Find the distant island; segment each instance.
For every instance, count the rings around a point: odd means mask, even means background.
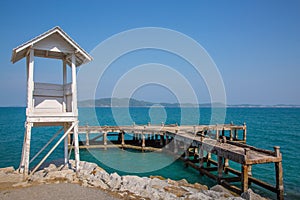
[[[128,107],[128,101],[129,103],[129,107],[148,107],[159,106],[175,108],[184,107],[197,107],[204,108],[217,107],[248,108],[300,108],[300,105],[278,104],[274,105],[270,105],[248,104],[226,105],[222,103],[205,103],[199,104],[185,103],[179,104],[181,103],[166,103],[164,102],[160,103],[156,103],[142,100],[138,100],[133,98],[99,98],[101,99],[91,100],[87,100],[79,101],[78,104],[79,107],[94,107],[92,106],[99,107]]]

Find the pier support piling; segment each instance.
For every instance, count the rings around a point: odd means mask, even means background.
[[[224,163],[223,162],[223,158],[220,156],[218,156],[218,181],[219,185],[221,182],[223,171]]]
[[[284,194],[283,177],[283,173],[282,162],[275,162],[276,181],[277,198],[277,199],[282,200],[284,199]],[[279,146],[275,146],[274,148],[275,154],[277,157],[281,157],[280,148]]]

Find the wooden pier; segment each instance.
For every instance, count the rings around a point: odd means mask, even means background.
[[[79,126],[78,134],[85,134],[85,141],[80,141],[80,148],[130,148],[139,149],[142,151],[160,151],[164,150],[169,151],[177,155],[181,155],[180,158],[185,161],[186,166],[190,166],[199,171],[200,175],[205,175],[227,188],[239,194],[247,190],[252,183],[271,191],[277,194],[277,199],[284,199],[282,159],[279,146],[275,146],[273,151],[261,149],[246,144],[247,132],[246,123],[240,126],[232,124],[216,125],[199,125],[193,126],[163,125],[152,125],[149,123],[146,125],[118,126]],[[252,165],[261,164],[274,162],[276,175],[276,184],[275,186],[260,180],[252,176]],[[229,165],[229,160],[241,164],[241,170],[232,169]],[[232,185],[233,182],[241,182],[240,187]],[[69,143],[72,144],[72,133],[69,138]],[[111,139],[114,135],[116,139]]]

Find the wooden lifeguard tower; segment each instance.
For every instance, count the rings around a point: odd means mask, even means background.
[[[64,132],[60,138],[46,155],[32,171],[33,172],[40,167],[40,166],[61,142],[64,140],[64,162],[67,163],[69,155],[68,148],[68,136],[70,132],[73,132],[74,142],[74,147],[76,166],[77,171],[79,166],[78,124],[77,92],[76,81],[76,68],[92,60],[92,57],[73,40],[59,27],[54,27],[54,28],[13,49],[11,61],[14,63],[26,57],[27,73],[27,103],[24,139],[22,154],[19,170],[22,174],[23,172],[26,176],[29,172],[29,163],[34,159],[62,132]],[[62,65],[63,83],[61,84],[39,83],[34,81],[34,57],[41,57],[62,60]],[[36,126],[61,126],[61,128],[39,152],[30,161],[30,151],[31,129]],[[71,82],[67,82],[67,64],[71,69]]]

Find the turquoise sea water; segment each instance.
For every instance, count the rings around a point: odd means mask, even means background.
[[[300,176],[299,172],[300,160],[300,156],[298,148],[300,143],[300,108],[228,108],[225,122],[229,123],[232,121],[237,124],[247,123],[247,143],[261,148],[273,150],[273,146],[277,145],[281,147],[281,151],[283,156],[284,182],[286,199],[300,199]],[[94,149],[92,150],[81,150],[80,155],[82,160],[95,162],[110,172],[116,171],[121,174],[136,174],[140,176],[159,175],[173,179],[180,179],[184,178],[191,182],[197,182],[211,186],[216,183],[205,177],[200,177],[197,171],[190,168],[185,168],[181,161],[175,161],[173,157],[160,153],[140,153],[130,150],[111,149],[107,150]],[[19,164],[23,139],[25,115],[25,108],[0,108],[0,167],[13,166],[17,168]],[[130,108],[129,112],[132,119],[137,124],[145,124],[149,122],[156,123],[163,121],[168,124],[180,123],[181,119],[180,117],[183,111],[178,108],[165,108],[165,110],[150,108]],[[124,117],[127,109],[123,108],[117,108],[114,112],[113,116],[110,108],[96,108],[97,121],[91,117],[90,108],[80,108],[79,113],[80,125],[95,125],[98,123],[101,125],[116,125],[116,123],[130,124],[133,122]],[[51,128],[33,128],[32,137],[31,155],[34,155],[48,141],[58,128],[49,127]],[[275,185],[274,164],[266,164],[253,166],[253,175]],[[208,108],[201,108],[199,124],[206,124],[210,123],[211,115],[211,110]],[[185,116],[184,123],[195,122],[197,111],[188,108],[183,112],[191,114]],[[53,153],[48,160],[61,158],[63,155],[63,148],[61,144]],[[268,193],[262,189],[253,185],[255,191],[268,196],[275,197],[272,193]],[[41,154],[37,159],[38,160],[45,154]],[[32,166],[38,161],[33,161]],[[118,118],[118,120],[114,120],[114,116]]]

